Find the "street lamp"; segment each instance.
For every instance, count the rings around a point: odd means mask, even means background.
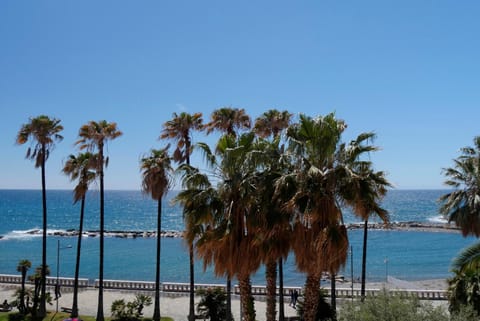
[[[352,296],[352,300],[353,302],[354,292],[354,282],[353,265],[353,246],[350,247],[351,263],[351,288]]]
[[[58,300],[60,291],[59,290],[59,270],[60,254],[60,250],[65,249],[72,248],[71,244],[64,247],[60,247],[60,241],[58,238],[57,243],[57,257],[56,280],[55,290],[56,304],[56,312],[58,312]]]
[[[385,265],[385,281],[387,285],[388,282],[388,257],[385,257],[384,261]]]

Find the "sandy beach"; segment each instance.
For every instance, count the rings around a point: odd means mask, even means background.
[[[171,317],[176,321],[187,320],[189,299],[188,294],[176,294],[162,293],[161,300],[161,315]],[[387,288],[396,289],[413,289],[436,290],[444,290],[447,288],[446,281],[442,279],[429,280],[409,282],[393,279],[389,279],[389,283],[368,283],[366,287],[370,289],[380,289],[387,285]],[[97,290],[92,287],[87,289],[82,289],[79,293],[79,306],[80,314],[96,316],[97,307]],[[153,296],[153,292],[142,292],[111,290],[105,290],[104,295],[104,311],[105,315],[110,315],[110,307],[115,300],[123,299],[126,301],[133,301],[137,293],[141,293]],[[59,310],[63,307],[71,307],[72,299],[72,290],[69,288],[64,288],[61,296],[58,301]],[[17,285],[0,284],[0,299],[2,302],[6,299],[10,301]],[[255,307],[257,314],[257,320],[261,321],[265,319],[265,302],[260,298],[255,301]],[[240,302],[238,296],[232,296],[232,310],[235,320],[240,320]],[[295,316],[297,311],[288,305],[289,298],[285,297],[285,316]],[[338,282],[336,288],[351,288],[351,283],[347,282]],[[153,304],[144,309],[144,315],[149,316],[153,315]],[[46,309],[55,311],[56,307],[56,301],[53,301],[53,305],[48,305]],[[360,288],[360,283],[354,283],[354,288]],[[195,303],[199,303],[199,298],[196,296]]]

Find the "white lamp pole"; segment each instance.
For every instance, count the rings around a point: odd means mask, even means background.
[[[58,296],[57,296],[59,289],[59,269],[60,255],[60,251],[61,249],[65,249],[72,248],[71,244],[67,246],[62,248],[60,246],[60,241],[58,238],[57,243],[57,256],[56,279],[55,291],[56,301],[56,312],[58,312]]]

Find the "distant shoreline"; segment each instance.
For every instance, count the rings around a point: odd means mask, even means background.
[[[369,230],[401,231],[426,232],[460,233],[460,229],[447,223],[431,223],[411,221],[409,222],[393,222],[386,225],[382,223],[368,223]],[[109,230],[104,232],[106,237],[127,238],[151,238],[156,237],[156,231],[138,231],[116,230]],[[47,233],[50,236],[71,237],[78,236],[78,230],[70,229],[72,230],[60,231],[51,231]],[[179,238],[183,237],[183,232],[179,231],[161,231],[161,237],[170,238]],[[364,228],[364,223],[350,223],[346,224],[347,230],[359,230]],[[98,237],[100,232],[97,230],[83,231],[83,237]],[[42,235],[42,229],[34,229],[24,232],[28,235]],[[0,236],[0,240],[4,238],[4,236]]]

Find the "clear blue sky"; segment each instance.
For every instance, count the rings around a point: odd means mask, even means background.
[[[314,116],[334,111],[350,125],[344,138],[349,139],[363,131],[374,131],[378,136],[376,142],[383,150],[372,156],[376,169],[386,171],[395,188],[443,188],[441,168],[450,166],[460,147],[471,145],[473,137],[480,134],[480,18],[480,1],[371,1],[133,1],[28,1],[0,0],[0,95],[1,127],[0,188],[40,188],[40,171],[33,168],[33,162],[24,159],[27,146],[15,146],[14,141],[20,126],[32,116],[43,114],[62,119],[64,139],[53,152],[47,166],[47,188],[71,189],[72,185],[60,171],[67,156],[76,151],[73,145],[80,126],[90,120],[116,121],[124,135],[109,145],[110,164],[106,174],[106,189],[140,189],[139,158],[153,147],[164,146],[158,139],[163,123],[171,118],[173,112],[202,112],[207,120],[214,109],[227,106],[244,108],[254,118],[271,107]]]

